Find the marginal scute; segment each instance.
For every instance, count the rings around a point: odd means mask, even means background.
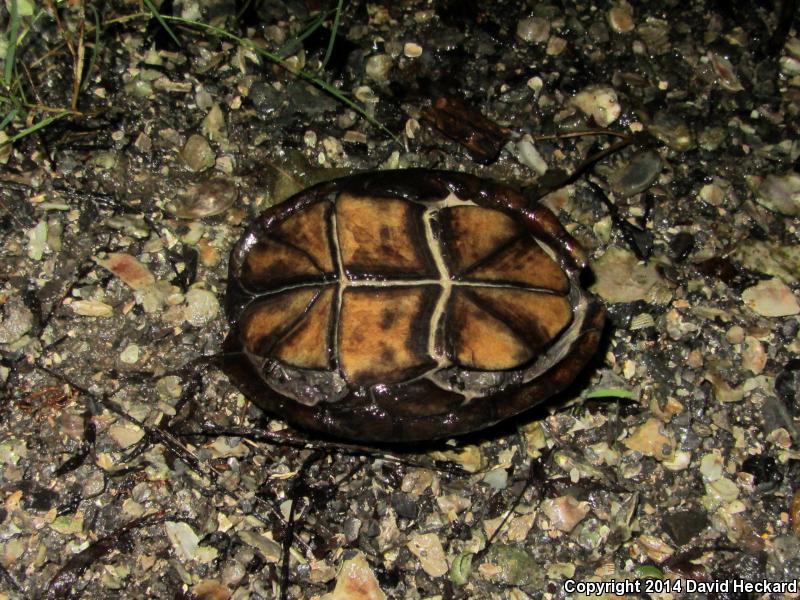
[[[546,253],[535,241],[531,236],[526,236],[514,242],[494,256],[476,266],[465,275],[465,280],[478,281],[501,282],[528,286],[550,290],[561,293],[566,293],[569,289],[569,282],[561,266]]]
[[[436,271],[431,259],[424,234],[422,220],[422,207],[405,200],[356,196],[343,191],[338,197],[336,203],[336,226],[342,259],[346,271],[356,277],[386,277],[423,278],[436,276]]]
[[[333,301],[335,297],[335,286],[328,286],[323,290],[304,316],[296,325],[277,345],[274,351],[274,357],[293,366],[312,369],[330,369],[330,339],[331,323],[333,312]]]
[[[265,239],[253,245],[245,257],[240,276],[246,287],[255,291],[269,291],[276,290],[287,284],[303,281],[312,281],[321,279],[322,274],[312,261],[307,254],[290,246],[269,239]]]
[[[477,262],[495,252],[515,237],[521,234],[522,228],[503,212],[475,206],[459,206],[442,209],[439,214],[439,219],[444,235],[445,254],[450,272],[456,275],[463,273]]]
[[[465,367],[486,370],[503,370],[519,366],[532,358],[534,353],[524,340],[502,321],[475,304],[463,290],[454,290],[448,309],[448,321],[445,327],[451,359],[458,364]]]
[[[242,317],[240,324],[242,345],[252,354],[262,357],[270,356],[273,348],[292,328],[304,314],[319,293],[318,288],[301,288],[294,290],[290,290],[260,299],[251,304]]]
[[[317,268],[323,272],[328,273],[333,272],[334,268],[329,239],[329,215],[331,208],[330,202],[325,201],[316,203],[292,215],[277,225],[269,234],[288,244],[307,253]]]
[[[484,307],[501,320],[519,335],[533,349],[537,350],[550,344],[572,321],[572,308],[567,297],[543,292],[509,288],[474,287],[465,293],[472,295],[476,304]]]
[[[419,285],[412,287],[350,287],[344,290],[338,337],[341,367],[347,380],[357,385],[370,385],[378,383],[393,383],[406,380],[431,368],[435,363],[427,353],[428,330],[433,306],[439,286]]]

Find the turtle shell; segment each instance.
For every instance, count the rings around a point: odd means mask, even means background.
[[[257,404],[299,426],[343,438],[374,442],[400,442],[441,438],[481,429],[524,411],[566,387],[595,353],[603,323],[603,310],[579,285],[578,275],[585,262],[582,251],[546,207],[529,207],[519,191],[502,184],[466,174],[418,169],[361,174],[319,184],[262,213],[245,232],[231,253],[226,308],[232,327],[225,344],[223,368],[235,384]]]

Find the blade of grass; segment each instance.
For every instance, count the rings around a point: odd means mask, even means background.
[[[73,86],[71,104],[73,111],[77,106],[78,98],[81,88],[82,78],[84,66],[85,50],[85,1],[81,0],[80,5],[80,21],[78,35],[78,43],[75,60],[73,67]]]
[[[307,38],[317,30],[333,11],[320,12],[305,29],[301,33],[284,43],[276,50],[276,54],[283,57],[295,52],[297,47]]]
[[[165,19],[172,17],[166,17],[163,15],[161,15],[151,0],[144,0],[144,3],[152,13],[159,23],[165,30],[172,39],[176,44],[177,46],[182,47],[182,45],[180,41],[176,35],[169,26]]]
[[[602,388],[588,392],[585,396],[586,399],[604,398],[609,397],[613,398],[636,399],[636,393],[622,388]]]
[[[343,0],[338,0],[333,22],[331,34],[324,58],[322,62],[322,70],[325,69],[331,57],[340,22],[341,15],[343,7]]]
[[[19,111],[15,108],[10,111],[10,112],[6,114],[2,121],[0,123],[0,131],[4,129],[16,116]]]
[[[90,8],[93,14],[95,23],[94,28],[94,41],[88,67],[86,70],[86,76],[81,85],[81,91],[84,91],[90,80],[90,75],[95,65],[99,50],[100,44],[101,26],[98,14],[94,6],[90,4]]]
[[[8,47],[6,52],[4,70],[4,84],[8,89],[11,85],[14,69],[20,19],[18,9],[17,0],[10,0],[10,27],[8,39]]]
[[[34,133],[39,130],[64,117],[72,113],[70,111],[64,111],[45,118],[22,130],[13,136],[2,142],[0,142],[0,148],[6,145],[14,142]]]
[[[332,96],[355,111],[371,124],[388,134],[396,143],[400,144],[400,139],[385,126],[367,113],[365,108],[352,100],[334,86],[306,71],[294,69],[287,64],[286,60],[275,54],[257,46],[249,40],[237,36],[223,29],[201,22],[173,16],[161,16],[166,20],[209,31],[214,33],[220,37],[231,40],[244,47],[255,52],[268,60],[277,64],[293,74],[311,83]]]

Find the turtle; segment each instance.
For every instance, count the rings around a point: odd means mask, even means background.
[[[587,261],[583,250],[546,206],[529,202],[520,190],[502,182],[465,173],[415,168],[361,173],[317,184],[264,211],[247,227],[231,251],[225,305],[231,327],[223,346],[222,368],[232,382],[258,406],[297,427],[341,439],[369,443],[427,442],[477,431],[524,412],[567,387],[583,369],[597,350],[604,322],[604,311],[597,299],[583,289],[578,278]]]

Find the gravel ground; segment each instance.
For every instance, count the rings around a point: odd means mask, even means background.
[[[339,16],[316,1],[166,0],[160,12],[208,26],[168,21],[180,45],[136,3],[106,2],[86,7],[84,81],[73,113],[0,150],[0,491],[0,598],[332,598],[558,598],[569,596],[570,582],[629,581],[629,597],[647,576],[658,597],[749,598],[763,595],[732,590],[685,594],[692,581],[796,582],[800,575],[800,336],[798,217],[800,213],[800,41],[771,2],[553,2],[349,2]],[[222,306],[230,248],[254,215],[312,183],[357,171],[410,166],[466,171],[520,185],[555,211],[592,258],[588,284],[609,310],[606,334],[595,361],[569,390],[523,417],[483,433],[426,447],[374,449],[340,446],[294,430],[250,404],[207,358],[219,351],[228,327]],[[56,109],[70,105],[80,26],[80,3],[34,18],[24,13],[17,62],[29,103]],[[436,122],[436,97],[459,98],[465,111],[452,123]],[[480,136],[469,151],[463,131]],[[334,19],[339,33],[328,53]]]

